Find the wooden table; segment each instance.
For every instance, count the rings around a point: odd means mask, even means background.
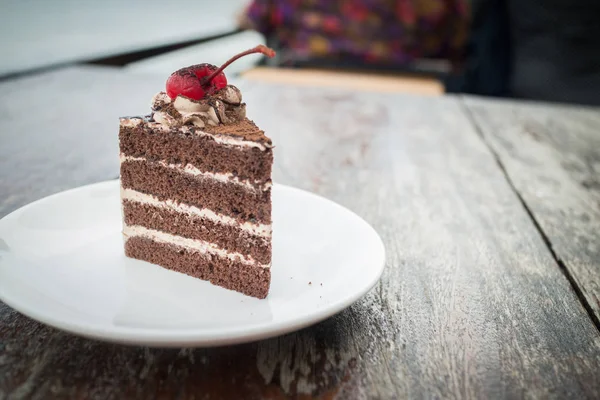
[[[387,249],[387,265],[381,282],[366,297],[343,312],[315,326],[277,338],[244,345],[210,349],[153,349],[107,344],[75,337],[36,323],[0,303],[0,398],[88,398],[195,399],[246,398],[475,398],[598,398],[600,394],[600,151],[600,110],[455,97],[422,97],[252,83],[243,87],[250,114],[276,142],[275,180],[329,196],[364,217],[381,234]],[[162,79],[131,77],[119,71],[93,68],[74,68],[0,83],[0,216],[40,197],[79,185],[117,177],[117,116],[144,112],[152,94],[162,86]]]

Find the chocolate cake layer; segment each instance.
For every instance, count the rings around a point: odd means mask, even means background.
[[[225,250],[251,256],[256,261],[262,264],[271,264],[271,244],[270,239],[254,235],[241,229],[237,226],[222,224],[203,218],[146,204],[125,200],[123,204],[125,223],[129,225],[140,225],[152,229],[192,239],[197,239],[213,243]]]
[[[197,134],[176,129],[165,131],[153,127],[145,121],[136,126],[121,126],[119,136],[121,153],[126,156],[139,157],[144,157],[152,161],[164,161],[170,164],[190,164],[202,171],[217,173],[230,173],[242,180],[257,181],[264,183],[270,181],[273,156],[271,147],[264,150],[254,147],[248,147],[230,146],[219,143],[209,136],[202,136]]]
[[[271,190],[261,191],[249,190],[242,186],[187,174],[158,164],[141,161],[129,161],[121,164],[121,180],[123,188],[128,188],[152,195],[163,201],[168,199],[202,208],[210,209],[216,213],[226,215],[236,219],[241,223],[249,221],[267,224],[271,224]]]
[[[265,298],[268,294],[270,282],[270,270],[266,268],[251,266],[225,258],[194,252],[178,246],[160,243],[141,237],[130,237],[125,244],[125,254],[130,257],[156,264],[168,269],[180,272],[193,277],[209,281],[216,285],[243,293],[247,295],[259,298]]]

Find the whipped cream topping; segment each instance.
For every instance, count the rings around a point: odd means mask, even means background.
[[[208,126],[215,126],[221,124],[228,124],[237,122],[243,120],[246,115],[246,105],[242,101],[242,96],[240,90],[231,84],[214,93],[199,100],[195,100],[179,95],[173,100],[164,92],[160,92],[155,95],[152,100],[153,119],[160,124],[172,127],[178,127],[186,125],[192,125],[201,128]]]

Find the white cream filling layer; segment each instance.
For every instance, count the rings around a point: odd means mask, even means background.
[[[272,146],[245,140],[231,136],[211,134],[207,132],[202,131],[195,127],[194,131],[196,135],[210,137],[218,143],[231,146],[246,147],[256,147],[263,151],[267,149],[267,147],[271,148]],[[122,118],[120,123],[124,126],[134,127],[144,122],[143,120],[138,118]],[[146,124],[164,131],[169,131],[171,130],[170,126],[157,122],[149,122]],[[190,128],[186,126],[179,127],[179,129],[185,132],[189,132]]]
[[[241,254],[224,250],[211,243],[200,240],[191,239],[178,236],[136,225],[134,226],[124,225],[123,230],[123,234],[126,240],[131,237],[140,237],[150,239],[160,243],[169,244],[194,250],[202,253],[206,253],[217,256],[240,262],[247,265],[258,266],[264,268],[270,268],[270,264],[261,264],[256,262],[249,256],[246,258]]]
[[[185,165],[179,164],[170,164],[163,161],[156,162],[152,162],[167,168],[173,169],[179,172],[214,180],[226,183],[232,183],[243,186],[249,190],[256,191],[259,181],[255,181],[254,185],[247,181],[241,180],[230,173],[211,173],[202,171],[190,164]],[[121,163],[133,161],[151,162],[143,157],[135,157],[122,155],[121,153],[120,158]],[[258,188],[263,191],[268,190],[272,185],[269,181]]]
[[[162,201],[153,196],[130,189],[121,188],[121,199],[127,200],[142,204],[145,204],[178,212],[187,214],[199,218],[205,218],[218,223],[239,227],[242,230],[254,235],[266,238],[270,238],[272,234],[272,226],[269,224],[255,224],[248,222],[241,224],[233,218],[224,215],[218,214],[211,210],[207,209],[201,209],[197,207],[176,202],[172,200]]]

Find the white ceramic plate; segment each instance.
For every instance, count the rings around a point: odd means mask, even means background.
[[[347,209],[314,194],[281,185],[273,185],[273,254],[271,290],[267,299],[259,300],[141,261],[124,257],[121,230],[121,214],[118,181],[110,181],[69,190],[29,204],[0,220],[0,299],[23,314],[54,327],[83,336],[116,342],[157,346],[211,346],[246,342],[283,334],[320,321],[347,307],[369,291],[381,276],[385,261],[384,247],[377,233],[362,219]]]

